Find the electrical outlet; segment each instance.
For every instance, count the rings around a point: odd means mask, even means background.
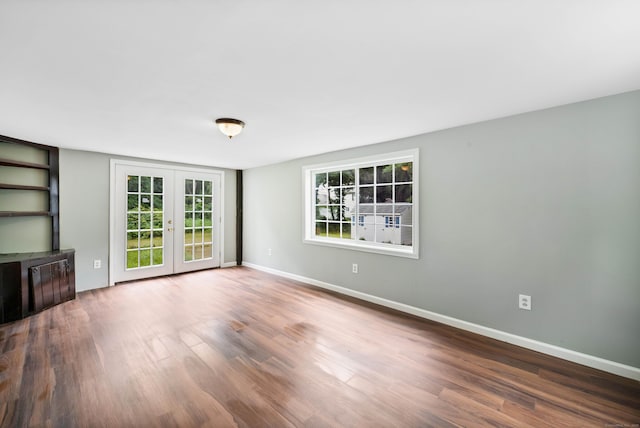
[[[518,305],[519,309],[530,310],[532,309],[531,296],[527,295],[520,294],[519,297],[519,301]]]
[[[358,264],[354,263],[353,265],[352,263],[352,273],[357,274],[358,272]]]
[[[101,267],[101,260],[97,259],[93,261],[93,265],[94,269],[100,269]]]
[[[268,254],[268,256],[272,256],[272,250],[270,247],[267,252]]]

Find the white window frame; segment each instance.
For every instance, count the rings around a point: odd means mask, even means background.
[[[327,163],[306,166],[302,166],[303,184],[304,217],[303,234],[303,242],[310,244],[350,249],[360,251],[419,259],[419,149],[408,150]],[[401,163],[404,162],[413,162],[412,190],[412,246],[347,239],[315,236],[315,187],[314,174],[325,171],[341,170],[353,168],[360,168],[389,163]],[[359,225],[360,217],[359,212],[355,223]],[[352,218],[352,225],[354,220],[355,214]]]

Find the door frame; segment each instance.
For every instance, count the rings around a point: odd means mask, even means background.
[[[219,250],[219,259],[220,267],[224,266],[224,232],[225,226],[224,211],[224,204],[225,174],[223,170],[214,169],[190,167],[167,164],[110,158],[109,218],[109,254],[108,285],[111,286],[115,285],[115,259],[121,255],[116,254],[116,217],[118,213],[116,213],[116,165],[153,168],[161,169],[169,171],[173,174],[177,171],[181,171],[197,173],[215,174],[220,176],[219,214],[220,220],[219,226],[219,231],[214,242]]]

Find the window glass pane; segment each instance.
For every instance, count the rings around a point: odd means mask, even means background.
[[[395,182],[408,182],[412,181],[412,170],[413,162],[406,162],[404,163],[399,163],[395,164]]]
[[[400,230],[400,245],[407,246],[411,246],[413,245],[412,240],[412,227],[408,226],[401,226],[400,228],[395,230]]]
[[[373,195],[374,189],[373,187],[360,187],[359,190],[359,202],[362,203],[373,203],[374,199]]]
[[[371,204],[360,204],[358,208],[358,212],[359,222],[366,222],[373,223],[374,221],[374,206]]]
[[[376,225],[376,233],[375,242],[386,244],[399,244],[400,239],[399,238],[399,230],[391,227],[391,228],[386,227],[383,225]]]
[[[213,239],[212,228],[204,228],[204,243],[212,243],[213,241]]]
[[[328,223],[328,237],[336,238],[340,238],[340,223],[330,223],[332,222]]]
[[[340,188],[330,188],[329,191],[329,203],[332,204],[339,204],[340,202]]]
[[[129,175],[127,178],[128,184],[128,191],[131,192],[138,192],[139,190],[138,186],[139,182],[139,177],[137,176],[133,176]],[[137,263],[137,258],[136,261]]]
[[[328,185],[331,186],[340,186],[340,171],[334,171],[328,173]]]
[[[204,205],[203,209],[206,211],[211,211],[212,209],[212,197],[206,196],[208,197],[204,197]]]
[[[385,224],[385,218],[391,214],[392,212],[392,206],[390,205],[386,205],[380,204],[382,205],[376,205],[375,208],[375,213],[374,222],[378,224]]]
[[[359,221],[356,227],[356,239],[362,241],[368,241],[370,242],[374,240],[375,234],[375,229],[374,225]],[[365,216],[365,220],[368,218]]]
[[[340,220],[345,221],[351,221],[351,220],[353,213],[347,206],[341,206],[340,209],[341,213],[341,217]]]
[[[325,173],[318,173],[316,174],[315,183],[316,183],[315,186],[316,188],[323,187],[327,182],[327,174]]]
[[[342,204],[353,207],[355,204],[355,188],[353,187],[347,187],[342,189]]]
[[[316,209],[316,220],[327,220],[328,210],[329,212],[328,207],[324,206],[317,206]]]
[[[351,239],[351,223],[342,223],[342,238],[347,239]]]
[[[193,194],[193,180],[186,179],[185,182],[185,193],[186,195],[190,195]]]
[[[336,221],[340,220],[340,211],[341,211],[339,206],[330,206],[329,209],[329,220],[333,220]]]
[[[327,232],[326,230],[327,226],[327,222],[316,222],[316,233],[315,231],[316,236],[326,236]]]
[[[395,203],[412,203],[412,184],[404,184],[400,185],[395,185]]]
[[[393,175],[392,171],[394,166],[390,164],[388,165],[382,165],[376,167],[376,177],[377,183],[391,183]]]
[[[141,184],[141,192],[148,193],[152,192],[151,191],[151,177],[147,176],[142,176],[141,178],[140,176]]]
[[[212,226],[212,215],[209,211],[208,213],[204,213],[204,226]]]
[[[211,196],[212,194],[212,182],[210,181],[204,181],[204,194],[207,195]]]
[[[399,223],[402,225],[412,225],[412,205],[397,205],[394,209],[394,213],[399,219]]]
[[[198,195],[202,194],[203,192],[203,181],[201,180],[195,180],[195,194]]]
[[[204,247],[204,258],[211,258],[212,256],[212,248],[213,248],[211,244],[205,244]]]
[[[391,203],[393,202],[392,195],[392,186],[390,185],[386,185],[384,186],[376,186],[376,202],[379,203]]]
[[[353,186],[355,183],[355,170],[351,169],[350,170],[346,170],[342,171],[342,185],[345,186]]]
[[[201,211],[203,208],[203,197],[201,196],[195,196],[194,199],[195,204],[194,211]]]
[[[374,180],[373,167],[368,167],[366,168],[360,168],[359,171],[359,184],[373,184]]]
[[[161,177],[154,177],[153,182],[153,192],[159,194],[163,192],[163,178]]]

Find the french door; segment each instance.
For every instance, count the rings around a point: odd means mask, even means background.
[[[220,266],[220,253],[221,173],[192,170],[181,170],[116,161],[112,163],[112,214],[110,283],[125,281]]]

